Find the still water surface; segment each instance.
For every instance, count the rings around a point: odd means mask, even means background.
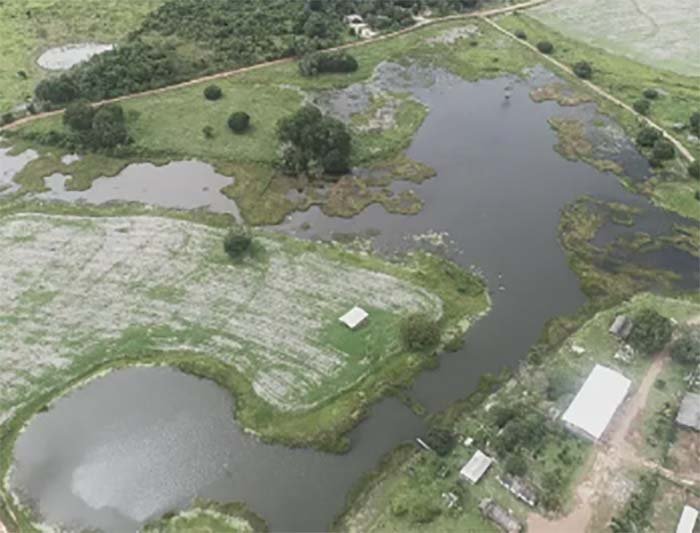
[[[426,204],[422,214],[410,217],[389,214],[373,205],[352,220],[329,218],[315,208],[293,216],[277,229],[309,238],[380,230],[376,245],[391,251],[411,245],[409,235],[428,231],[447,232],[456,250],[452,258],[466,266],[475,265],[485,274],[492,291],[493,311],[471,329],[461,352],[442,356],[440,368],[420,375],[410,392],[431,411],[436,411],[469,394],[482,374],[515,366],[537,338],[546,319],[573,312],[585,302],[575,275],[570,271],[556,237],[561,208],[585,193],[607,201],[626,202],[648,210],[648,203],[624,190],[614,175],[601,173],[583,163],[566,161],[551,149],[557,138],[546,122],[550,116],[593,112],[591,108],[564,109],[553,103],[535,104],[530,100],[528,83],[505,79],[468,83],[448,75],[439,75],[433,85],[411,88],[432,110],[408,150],[408,155],[437,169],[437,177],[415,188]],[[135,527],[173,507],[184,506],[196,496],[224,501],[242,500],[267,520],[273,530],[318,531],[327,528],[352,485],[398,444],[420,434],[425,426],[404,406],[392,398],[381,402],[351,435],[353,450],[342,456],[264,445],[241,433],[231,416],[233,407],[227,395],[211,383],[163,369],[129,369],[107,376],[58,401],[52,410],[36,417],[16,444],[17,464],[13,485],[29,495],[47,521],[79,527],[99,527],[113,532]],[[649,208],[650,226],[668,224],[668,214]],[[644,172],[646,165],[637,153],[628,151],[629,167]],[[670,267],[686,268],[674,262]]]

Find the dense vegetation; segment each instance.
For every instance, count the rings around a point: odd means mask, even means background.
[[[670,320],[653,309],[644,309],[635,315],[634,320],[634,326],[629,337],[628,342],[634,349],[647,354],[653,354],[662,350],[671,339],[673,328]]]
[[[318,108],[309,105],[301,108],[294,114],[279,121],[278,126],[278,135],[281,145],[281,165],[283,170],[292,175],[306,174],[312,177],[320,177],[325,174],[335,175],[344,173],[349,170],[351,149],[351,137],[345,124],[335,118],[322,114]]]
[[[346,52],[339,51],[327,52],[322,51],[306,54],[299,63],[299,69],[301,74],[305,76],[314,76],[323,73],[345,73],[357,71],[358,66],[358,62],[353,56]]]
[[[435,348],[439,343],[441,336],[441,329],[438,323],[434,321],[431,317],[421,313],[416,313],[405,318],[401,326],[401,337],[406,348],[412,351],[423,351]]]
[[[204,74],[290,56],[300,56],[339,44],[351,38],[344,16],[359,13],[371,27],[378,31],[391,31],[413,24],[413,16],[426,6],[439,15],[477,6],[476,0],[344,0],[322,1],[292,0],[169,0],[146,17],[141,26],[131,33],[127,39],[113,50],[99,55],[61,75],[42,81],[36,88],[36,98],[49,106],[61,106],[79,98],[95,101],[163,86]]]
[[[656,495],[658,487],[658,477],[654,474],[646,474],[641,477],[638,487],[629,499],[622,512],[611,520],[610,528],[613,533],[624,533],[640,531],[646,531],[650,526],[649,517]]]

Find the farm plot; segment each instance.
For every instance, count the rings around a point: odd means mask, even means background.
[[[325,246],[262,234],[256,237],[256,254],[239,264],[228,261],[221,244],[225,229],[162,217],[87,217],[21,213],[0,217],[0,243],[4,257],[0,267],[0,421],[33,397],[109,361],[177,352],[215,360],[241,375],[246,389],[235,391],[245,405],[262,401],[268,410],[285,417],[317,408],[357,385],[370,374],[381,374],[383,365],[402,362],[415,369],[426,354],[402,354],[398,324],[404,314],[421,311],[439,320],[446,311],[457,321],[469,313],[444,305],[441,298],[410,280],[412,270],[371,258],[365,258]],[[363,305],[370,313],[369,323],[350,338],[337,319],[354,305]],[[475,292],[470,301],[481,311],[487,306],[481,281],[473,279]],[[240,397],[241,392],[257,398]]]
[[[595,0],[556,0],[530,10],[529,14],[564,33],[594,46],[601,46],[610,52],[620,54],[658,68],[671,70],[681,74],[700,76],[700,49],[697,42],[697,29],[700,25],[700,5],[694,0],[609,0],[602,2]]]

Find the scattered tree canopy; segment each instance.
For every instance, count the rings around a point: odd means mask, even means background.
[[[670,320],[652,309],[647,308],[640,311],[634,318],[634,325],[627,342],[635,349],[643,353],[651,355],[662,350],[671,339],[673,328]]]
[[[700,330],[686,329],[681,334],[678,339],[673,342],[671,346],[671,354],[672,358],[682,364],[696,365],[700,363]]]
[[[633,104],[633,109],[639,113],[643,115],[647,115],[649,113],[651,106],[649,99],[638,99]]]
[[[643,91],[643,96],[648,99],[652,100],[657,98],[659,94],[657,90],[653,88],[648,88]]]
[[[342,174],[349,170],[349,162],[351,150],[351,137],[344,123],[334,118],[323,115],[318,108],[308,105],[298,110],[295,114],[281,119],[278,123],[278,137],[281,144],[281,164],[284,171],[294,175],[305,174],[316,177],[326,174]]]
[[[347,52],[339,51],[332,52],[316,52],[305,55],[298,64],[300,73],[305,76],[314,76],[323,73],[345,73],[357,71],[358,64],[355,58]]]
[[[643,127],[639,132],[637,136],[636,141],[639,146],[644,147],[651,148],[657,140],[661,138],[661,132],[655,128],[651,127]]]
[[[231,114],[229,117],[227,122],[230,129],[235,133],[239,134],[243,133],[249,129],[250,125],[250,117],[247,113],[240,111]]]
[[[215,85],[208,85],[204,90],[204,94],[205,98],[212,101],[220,99],[223,95],[223,91],[219,86]]]
[[[408,316],[404,319],[401,325],[401,336],[404,346],[411,351],[423,351],[433,349],[439,344],[441,336],[441,329],[438,323],[430,317],[421,313],[416,313]]]
[[[517,30],[514,33],[517,38],[523,40],[527,40],[527,37],[526,32],[521,29]]]
[[[689,124],[691,132],[696,136],[700,136],[700,111],[696,111],[691,114],[689,118]]]
[[[688,173],[689,176],[696,179],[700,179],[700,161],[696,160],[688,165],[687,169]]]
[[[64,124],[77,132],[86,132],[92,128],[95,111],[86,101],[76,101],[65,108],[62,119]]]
[[[573,64],[573,71],[579,78],[586,79],[590,79],[592,75],[592,68],[590,64],[586,61],[581,61]]]
[[[554,48],[551,42],[547,41],[541,41],[536,44],[538,50],[542,53],[546,54],[550,54],[553,52]]]
[[[675,150],[673,146],[670,142],[662,138],[658,138],[655,142],[652,149],[652,157],[661,161],[666,160],[673,159],[675,156]]]
[[[237,225],[230,228],[224,239],[223,245],[225,251],[230,258],[236,260],[240,259],[250,250],[252,243],[252,234],[248,227],[241,225]]]

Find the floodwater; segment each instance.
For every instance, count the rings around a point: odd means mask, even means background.
[[[35,151],[31,150],[26,150],[17,155],[8,155],[12,148],[4,148],[0,147],[0,195],[16,191],[20,186],[13,181],[15,175],[31,161],[39,157]]]
[[[221,193],[221,189],[232,184],[234,179],[216,173],[211,165],[196,161],[178,161],[159,166],[148,163],[132,164],[125,168],[118,176],[101,178],[94,181],[90,189],[83,191],[69,191],[65,189],[65,182],[68,176],[55,174],[45,178],[50,191],[36,195],[40,198],[74,202],[83,201],[94,204],[101,204],[114,201],[127,201],[140,202],[168,208],[183,208],[187,209],[206,208],[214,212],[229,213],[240,221],[241,217],[236,203]]]
[[[41,54],[37,60],[38,65],[42,68],[48,70],[66,70],[80,63],[89,59],[93,56],[113,49],[115,47],[110,44],[86,43],[79,43],[50,48]]]
[[[426,206],[417,216],[392,215],[373,205],[353,219],[328,218],[316,208],[295,215],[277,229],[308,238],[328,238],[336,233],[377,234],[376,242],[379,249],[395,250],[414,245],[410,235],[430,232],[448,232],[453,258],[465,266],[475,265],[486,277],[492,292],[493,310],[471,328],[462,351],[441,356],[439,368],[420,375],[410,393],[432,413],[471,393],[482,374],[516,366],[536,340],[547,319],[573,312],[586,301],[556,239],[561,208],[586,193],[605,201],[630,202],[646,210],[648,204],[623,189],[614,175],[601,173],[586,164],[564,160],[552,148],[558,139],[547,123],[548,117],[583,112],[549,103],[535,104],[528,98],[529,83],[507,78],[469,83],[441,73],[432,85],[418,85],[411,90],[432,109],[408,150],[408,155],[437,169],[437,177],[415,188]],[[424,431],[423,423],[394,398],[380,402],[351,434],[352,448],[348,454],[339,456],[262,444],[241,433],[233,420],[231,399],[213,384],[166,370],[130,369],[102,378],[62,399],[46,413],[36,416],[16,445],[17,464],[12,486],[25,493],[48,522],[121,531],[170,509],[185,506],[195,496],[223,501],[244,501],[277,531],[323,531],[343,506],[348,490],[390,450]],[[661,222],[665,214],[657,209],[649,212]],[[643,169],[643,162],[633,159],[631,166]],[[641,159],[635,152],[627,157]]]

